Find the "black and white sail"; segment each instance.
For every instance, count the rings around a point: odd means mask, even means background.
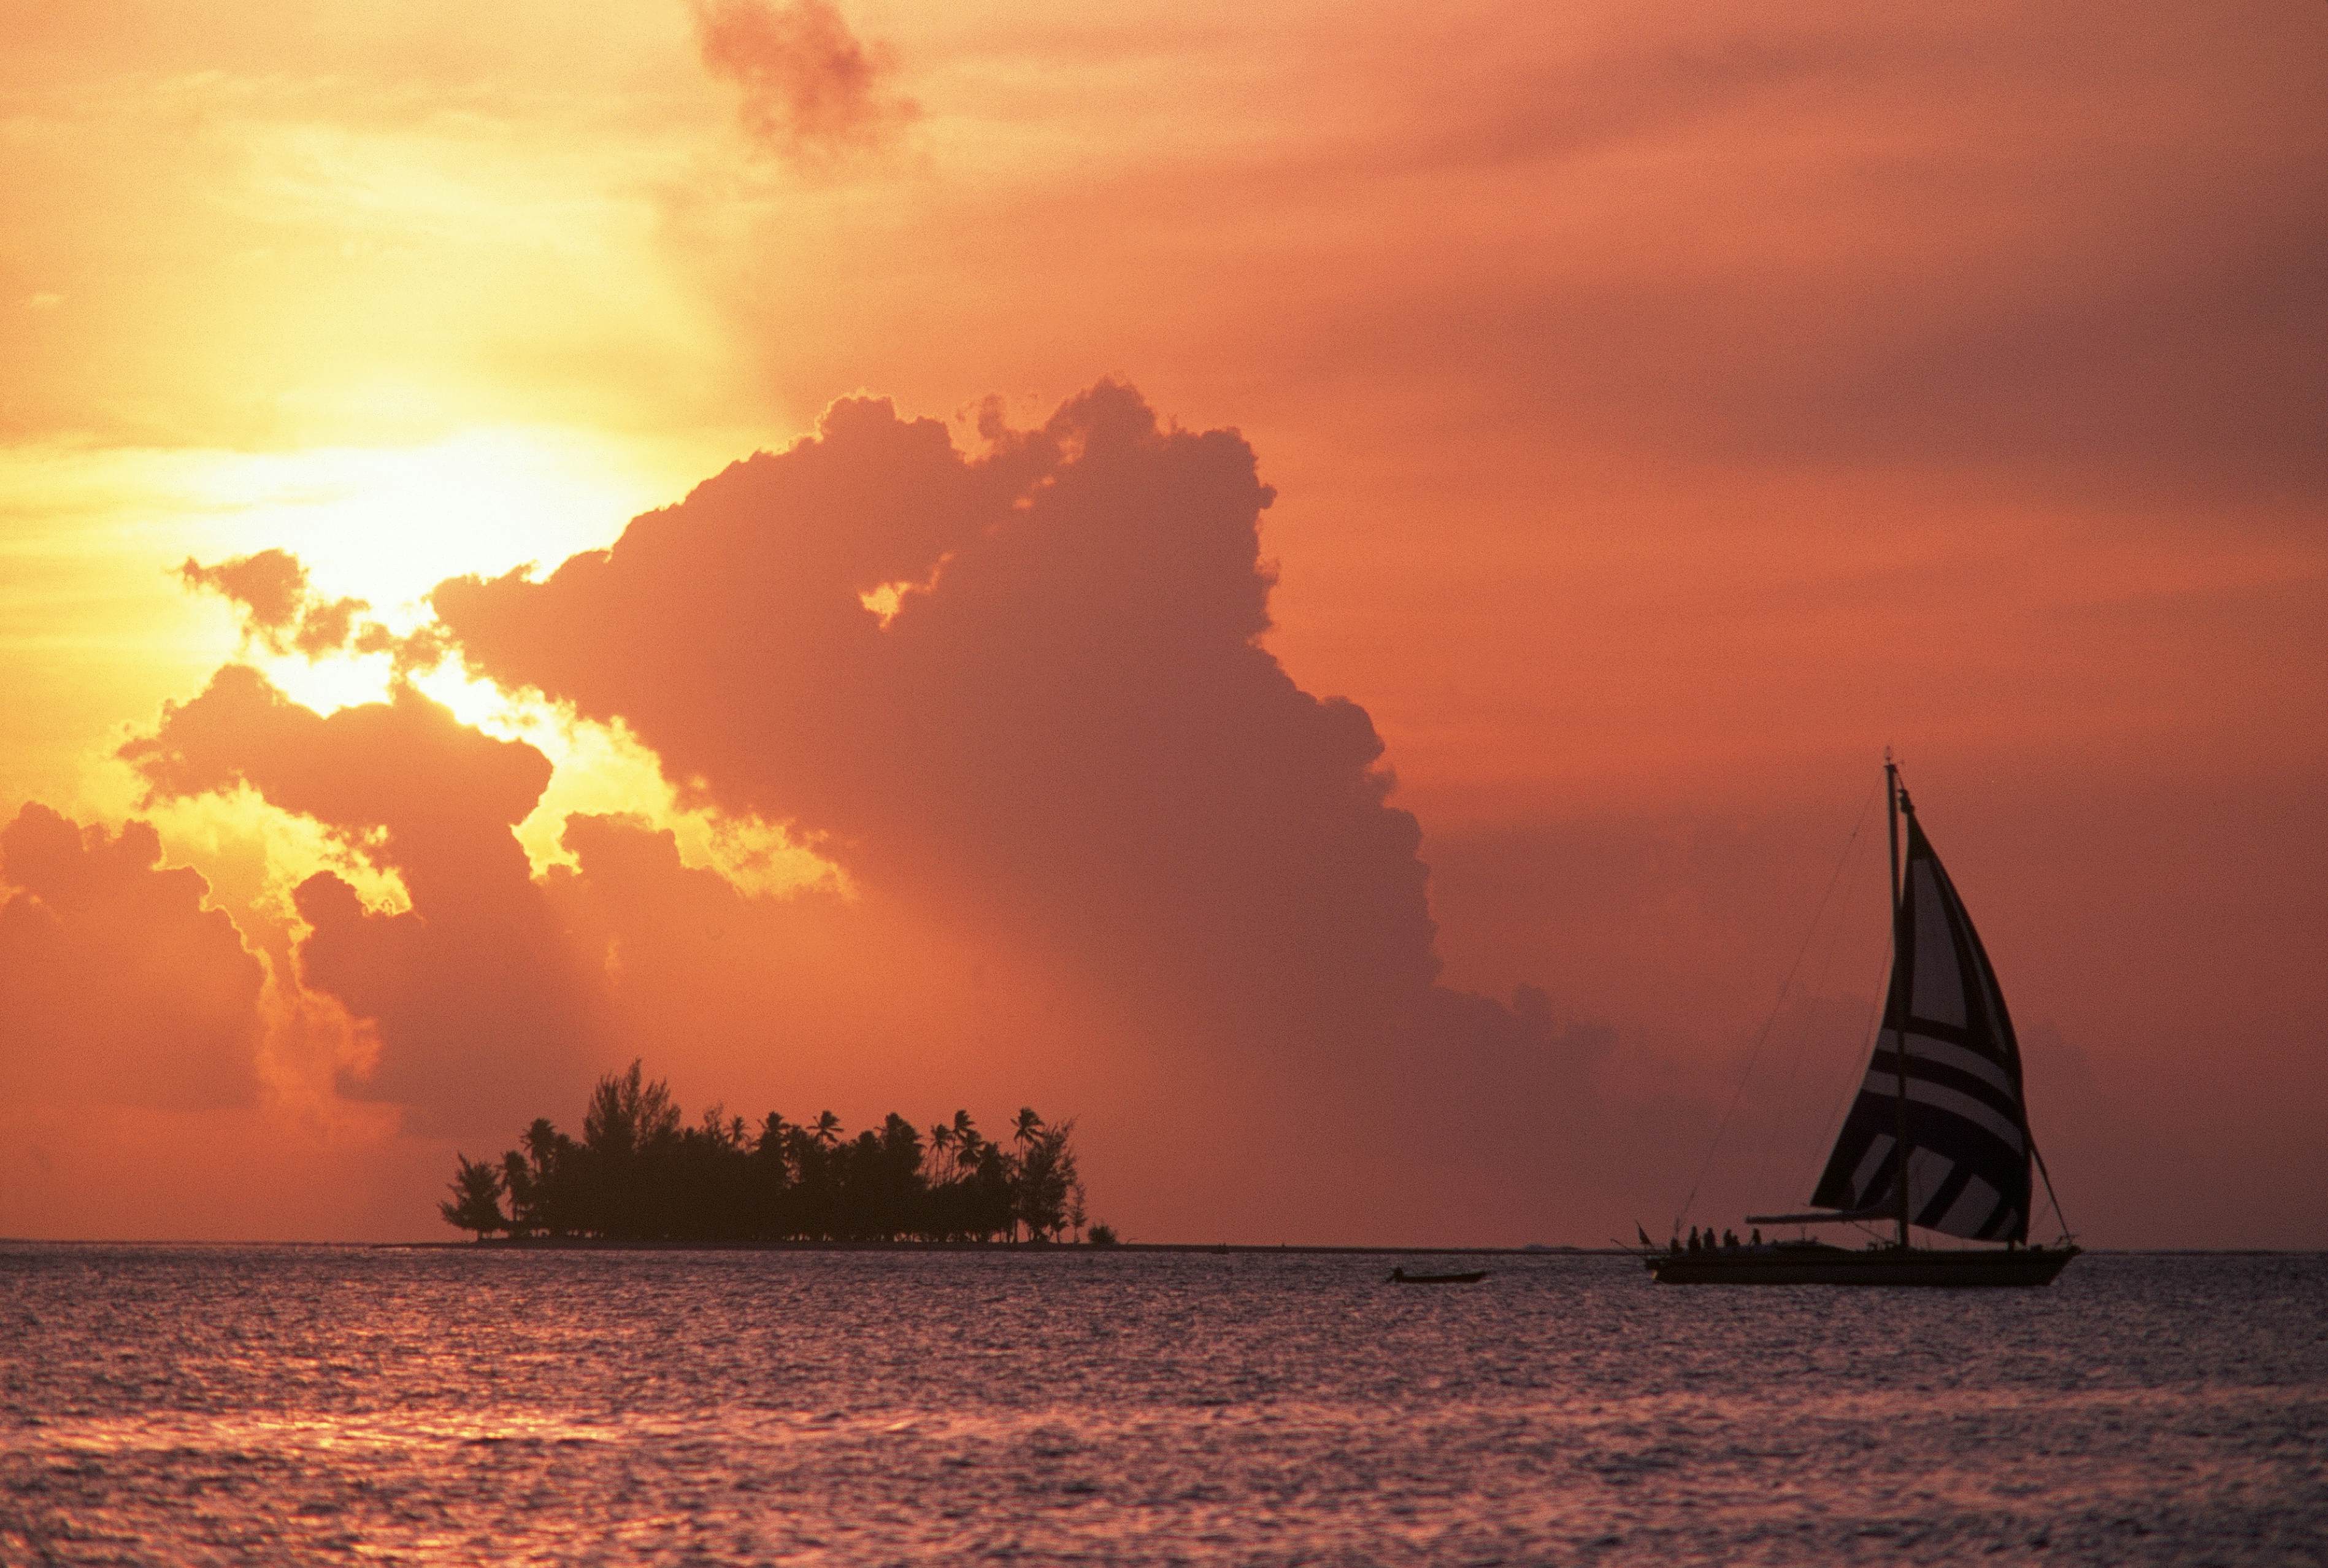
[[[1811,1200],[1821,1208],[1898,1213],[1903,1161],[1908,1217],[1914,1224],[1967,1239],[2024,1242],[2031,1211],[2031,1149],[2018,1047],[1999,987],[1968,915],[1910,810],[1888,1000],[1872,1064]]]

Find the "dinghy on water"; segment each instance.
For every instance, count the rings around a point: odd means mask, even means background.
[[[1478,1282],[1488,1277],[1488,1271],[1430,1273],[1409,1273],[1401,1266],[1395,1266],[1385,1282],[1422,1285],[1469,1284]]]
[[[1745,1216],[1749,1225],[1885,1222],[1896,1226],[1895,1238],[1856,1250],[1805,1240],[1754,1245],[1676,1246],[1642,1254],[1650,1275],[1660,1283],[2033,1286],[2050,1283],[2079,1252],[2065,1234],[2057,1246],[2028,1246],[2034,1167],[2051,1197],[2051,1181],[2029,1129],[2018,1046],[1998,983],[1965,906],[1917,820],[1895,764],[1886,753],[1885,783],[1890,818],[1893,935],[1891,981],[1873,1060],[1811,1198],[1812,1212]],[[1910,1229],[1922,1228],[1988,1246],[1939,1248],[1915,1244]]]

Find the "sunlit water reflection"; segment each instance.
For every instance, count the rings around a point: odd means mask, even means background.
[[[2050,1291],[1961,1293],[1654,1288],[1621,1259],[1508,1258],[1477,1288],[1396,1289],[1375,1259],[1245,1254],[529,1253],[302,1248],[135,1248],[0,1246],[0,1563],[505,1562],[1686,1563],[2321,1563],[2328,1551],[2328,1259],[2087,1257]]]

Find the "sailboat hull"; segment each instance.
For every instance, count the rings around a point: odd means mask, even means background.
[[[1781,1244],[1757,1248],[1656,1254],[1645,1259],[1650,1274],[1658,1283],[1876,1286],[1963,1288],[2033,1287],[2050,1284],[2079,1252],[2075,1246],[1991,1251],[1883,1248],[1855,1251],[1819,1244]]]

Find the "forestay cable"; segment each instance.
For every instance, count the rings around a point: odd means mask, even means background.
[[[1726,1108],[1675,1223],[1676,1230],[1692,1209],[1696,1196],[1738,1107],[1759,1056],[1772,1029],[1823,918],[1859,833],[1863,830],[1876,792],[1871,791],[1860,812],[1796,955],[1780,987],[1778,999],[1756,1038]]]

